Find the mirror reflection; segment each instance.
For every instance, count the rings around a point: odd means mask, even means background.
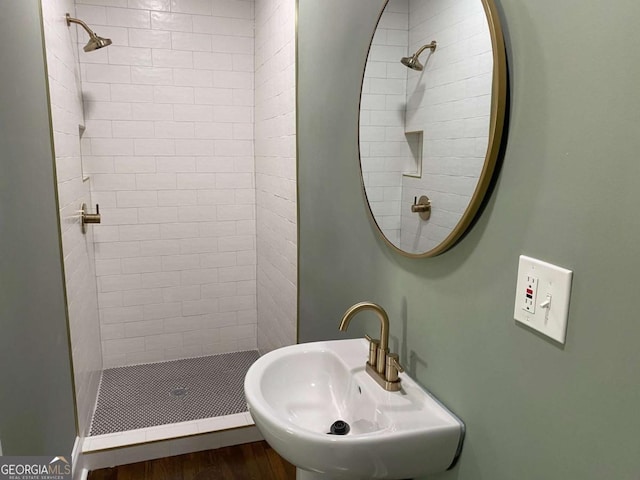
[[[381,16],[371,44],[363,81],[360,117],[360,144],[362,180],[373,217],[387,241],[407,254],[430,256],[429,252],[442,253],[441,245],[461,223],[484,171],[491,131],[494,58],[491,32],[482,0],[389,0]]]

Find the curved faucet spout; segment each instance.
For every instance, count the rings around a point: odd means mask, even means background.
[[[403,368],[398,362],[398,355],[394,353],[389,353],[389,320],[386,312],[380,305],[366,301],[352,305],[344,314],[339,327],[339,331],[346,331],[352,318],[361,311],[370,310],[376,314],[380,321],[381,326],[380,335],[380,341],[372,339],[367,335],[366,337],[369,341],[369,358],[365,365],[366,372],[383,388],[388,391],[399,391],[401,388],[401,380],[398,376],[398,372],[402,372]]]
[[[389,320],[386,311],[380,306],[374,303],[365,301],[356,304],[350,307],[344,314],[339,327],[339,331],[346,331],[352,318],[361,311],[370,310],[375,313],[381,322],[380,339],[380,349],[384,352],[388,351],[389,333]]]

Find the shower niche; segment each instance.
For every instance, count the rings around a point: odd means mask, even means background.
[[[404,132],[409,149],[409,154],[407,158],[403,172],[403,176],[418,178],[422,178],[423,147],[423,131],[415,131],[411,132]]]

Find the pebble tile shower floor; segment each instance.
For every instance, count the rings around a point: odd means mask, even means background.
[[[90,432],[90,436],[100,435],[155,426],[247,412],[243,386],[247,370],[259,357],[258,351],[245,351],[226,354],[115,368],[104,370]]]

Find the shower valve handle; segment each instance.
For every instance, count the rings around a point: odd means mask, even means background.
[[[82,232],[86,234],[86,224],[101,224],[101,216],[99,210],[99,204],[96,204],[96,213],[94,214],[88,213],[86,204],[83,203],[81,210],[81,214]]]
[[[419,198],[414,198],[414,203],[411,207],[411,212],[418,214],[422,220],[427,220],[430,218],[432,205],[430,200],[427,196],[423,195]]]

